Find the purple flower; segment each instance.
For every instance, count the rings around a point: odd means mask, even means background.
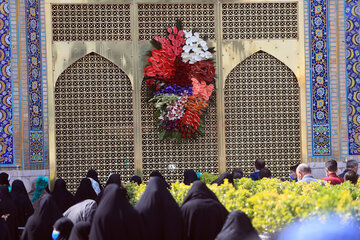
[[[162,88],[158,91],[155,92],[154,95],[165,94],[174,94],[179,96],[183,95],[184,92],[186,92],[188,96],[191,96],[192,94],[192,86],[188,86],[182,87],[175,84],[174,85],[170,85]]]

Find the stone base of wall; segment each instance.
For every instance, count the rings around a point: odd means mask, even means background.
[[[29,195],[31,198],[35,189],[36,184],[36,180],[38,176],[42,176],[49,177],[49,170],[10,170],[5,172],[10,175],[10,184],[15,180],[17,179],[22,180]],[[2,172],[1,169],[0,172]]]
[[[312,175],[316,178],[320,179],[325,177],[327,176],[325,170],[325,163],[323,162],[319,163],[309,163],[308,165],[311,167],[312,171]],[[339,174],[343,172],[346,167],[346,163],[344,162],[338,162],[338,170],[337,174]]]

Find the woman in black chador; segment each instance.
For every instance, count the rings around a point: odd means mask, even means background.
[[[71,220],[66,217],[62,217],[56,221],[53,227],[53,235],[52,233],[53,239],[56,237],[56,240],[68,240],[73,227],[74,226]]]
[[[121,188],[122,188],[122,184],[120,175],[115,173],[114,173],[109,176],[107,181],[105,187],[111,184],[115,184],[119,186]],[[103,195],[104,189],[103,189],[97,197],[96,200],[97,204],[99,204],[101,200]]]
[[[232,183],[233,185],[233,175],[227,172],[222,173],[224,174],[220,174],[222,175],[211,183],[211,184],[215,184],[216,183],[217,185],[221,185],[223,184],[225,179],[227,179],[229,183]]]
[[[17,210],[17,214],[16,219],[17,217],[17,223],[19,227],[24,227],[26,223],[28,218],[34,213],[34,209],[27,192],[25,187],[22,181],[20,180],[16,180],[12,183],[12,187],[11,196],[13,201],[16,206]]]
[[[18,239],[17,234],[17,229],[18,225],[17,218],[17,209],[15,204],[13,201],[8,189],[8,186],[4,185],[0,186],[1,197],[0,202],[0,217],[4,215],[7,216],[6,224],[8,228],[8,230],[12,239]]]
[[[137,240],[148,239],[143,236],[143,232],[140,215],[138,213],[130,204],[126,198],[125,191],[115,184],[110,184],[105,188],[102,200],[95,213],[90,232],[89,239],[92,240],[116,240],[120,239],[133,240]]]
[[[75,224],[71,232],[69,240],[87,240],[89,239],[89,235],[91,226],[91,223],[89,222],[79,222]]]
[[[146,240],[178,240],[183,239],[183,222],[180,210],[176,202],[166,187],[166,185],[161,178],[153,176],[149,181],[145,191],[136,205],[135,208],[141,215],[144,223],[145,231]]]
[[[230,213],[221,231],[216,238],[216,240],[239,240],[237,239],[246,240],[260,240],[260,239],[257,232],[254,228],[248,216],[243,212],[239,210]]]
[[[44,197],[40,199],[39,208],[37,208],[32,216],[28,219],[21,237],[21,240],[47,240],[52,239],[53,226],[57,219],[62,218],[61,212],[57,208],[57,206],[53,198],[50,194],[44,195]]]
[[[191,170],[186,170],[184,173],[184,184],[186,185],[190,185],[192,183],[197,180],[197,176],[195,171],[190,169]]]
[[[57,205],[59,210],[63,213],[64,212],[74,204],[74,197],[66,188],[66,184],[64,180],[60,178],[55,181],[54,189],[52,193],[52,194]]]
[[[75,204],[83,201],[87,199],[90,199],[95,200],[97,197],[97,195],[92,186],[91,181],[91,180],[87,178],[83,178],[85,179],[82,179],[76,193],[75,192],[74,201]]]
[[[195,181],[192,186],[184,200],[181,207],[181,210],[185,225],[185,232],[187,240],[210,240],[214,239],[220,231],[226,219],[228,212],[225,208],[219,201],[215,194],[206,186],[206,184],[200,181]]]

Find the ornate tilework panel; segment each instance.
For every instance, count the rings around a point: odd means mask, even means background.
[[[328,42],[327,19],[327,2],[320,0],[310,0],[310,53],[310,63],[312,95],[311,97],[312,111],[311,122],[312,120],[312,126],[313,156],[331,156],[331,143],[330,114],[330,93],[328,73]]]
[[[348,122],[349,154],[352,155],[360,155],[360,4],[358,0],[346,0],[345,10],[346,20],[346,62],[347,84],[347,98],[348,116],[347,120]]]
[[[0,37],[1,41],[0,46],[0,67],[1,71],[0,88],[0,135],[0,165],[6,165],[13,164],[13,136],[12,113],[12,93],[11,70],[11,59],[10,36],[10,28],[9,30],[10,22],[9,9],[8,0],[0,0]]]
[[[44,163],[43,130],[43,117],[42,94],[41,67],[40,24],[40,0],[26,0],[27,44],[27,60],[28,70],[29,102],[29,127],[30,131],[29,135],[30,149],[30,164]]]

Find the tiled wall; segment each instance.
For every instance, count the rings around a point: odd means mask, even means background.
[[[310,0],[304,2],[306,73],[307,129],[307,146],[308,157],[305,161],[316,163],[332,158],[343,161],[351,158],[360,160],[360,91],[360,87],[359,40],[360,9],[358,0],[344,0],[340,1],[330,0]],[[2,91],[0,109],[4,111],[0,117],[0,130],[1,135],[0,164],[1,169],[48,169],[47,91],[44,0],[0,0],[6,14],[1,14],[1,19],[5,22],[10,19],[1,30],[1,35],[8,31],[10,38],[4,37],[4,41],[10,39],[8,43],[1,41],[1,49],[4,53],[4,59],[0,62],[2,74],[1,82],[6,82],[4,91]]]
[[[13,143],[9,140],[0,141],[2,144],[7,146],[8,153],[0,155],[0,170],[39,170],[48,168],[47,145],[47,97],[46,66],[44,4],[43,0],[22,0],[17,1],[13,0],[1,0],[1,3],[9,1],[8,5],[10,22],[8,26],[10,30],[11,52],[10,45],[8,49],[11,54],[11,78],[8,85],[12,91],[12,97],[5,99],[1,103],[1,108],[5,107],[12,102],[11,108],[12,114],[7,116],[12,116],[12,127],[1,128],[1,136],[8,132],[9,136],[13,139]],[[1,156],[10,156],[10,150],[12,153],[11,158],[7,157],[7,161],[1,161]],[[1,47],[7,47],[2,42]],[[8,95],[3,90],[2,94]],[[6,6],[5,3],[0,6]]]

